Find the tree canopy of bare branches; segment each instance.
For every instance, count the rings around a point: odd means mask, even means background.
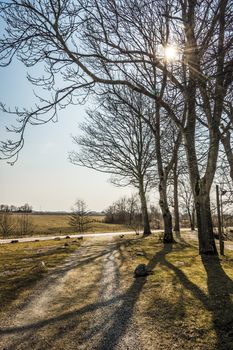
[[[232,106],[233,48],[232,27],[233,13],[231,0],[165,0],[120,0],[116,1],[80,0],[43,0],[38,2],[33,0],[0,1],[0,14],[6,24],[6,29],[0,41],[0,64],[5,67],[16,57],[27,66],[43,66],[45,71],[39,78],[28,76],[32,84],[46,88],[51,94],[45,97],[41,96],[35,108],[11,111],[2,105],[2,110],[18,115],[18,124],[13,130],[19,135],[19,139],[3,142],[1,149],[3,157],[7,158],[18,155],[19,150],[23,147],[25,129],[28,123],[36,125],[44,123],[54,118],[59,109],[71,103],[79,103],[91,93],[98,91],[100,85],[123,86],[152,100],[156,107],[158,115],[166,115],[181,133],[185,145],[188,168],[195,204],[199,237],[199,250],[201,254],[216,254],[210,207],[210,191],[216,170],[220,140],[223,144],[228,157],[228,162],[232,167],[232,149],[227,142],[232,126]],[[206,147],[206,163],[200,168],[196,148],[199,125],[205,130],[208,140]],[[164,53],[167,46],[172,44],[176,46],[177,56],[172,62]]]

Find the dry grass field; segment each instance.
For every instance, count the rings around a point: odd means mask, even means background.
[[[75,233],[79,233],[72,228],[69,224],[70,219],[70,215],[50,214],[29,214],[28,217],[30,224],[30,232],[23,236],[50,235],[59,235]],[[103,222],[105,216],[90,216],[90,218],[93,222],[89,226],[88,232],[92,233],[105,232],[113,232],[124,231],[129,230],[129,227],[123,225],[115,224],[108,224]],[[19,236],[17,230],[13,230],[10,236],[15,237]],[[15,221],[17,221],[17,214],[15,214]],[[0,236],[1,238],[1,231]]]

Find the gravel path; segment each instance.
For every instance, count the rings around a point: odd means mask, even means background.
[[[48,276],[38,283],[29,298],[13,312],[8,313],[4,319],[0,321],[0,350],[36,350],[51,349],[106,350],[125,350],[130,349],[139,350],[143,349],[137,336],[138,332],[134,316],[135,299],[132,294],[124,294],[121,288],[119,274],[119,267],[122,258],[120,246],[111,238],[100,238],[84,242],[83,246],[73,254],[69,258],[64,264],[49,272]]]
[[[93,316],[92,326],[91,329],[99,329],[100,321],[102,322],[101,329],[101,333],[97,335],[96,339],[89,345],[89,349],[107,350],[111,349],[122,350],[133,349],[137,350],[142,349],[138,336],[137,327],[135,322],[133,322],[133,317],[131,307],[131,301],[127,302],[127,297],[120,294],[119,267],[118,269],[119,255],[119,251],[113,247],[104,259],[103,263],[102,280],[99,298],[102,302],[108,304],[108,308],[97,309]],[[128,313],[127,310],[127,305],[128,307]]]

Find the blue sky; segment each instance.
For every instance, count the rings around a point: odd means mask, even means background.
[[[77,198],[81,198],[85,200],[90,210],[103,210],[113,202],[123,195],[134,192],[132,188],[117,188],[108,182],[109,175],[100,173],[70,164],[67,158],[70,151],[75,147],[72,142],[71,134],[78,134],[78,125],[83,119],[85,115],[85,106],[71,106],[60,112],[58,122],[35,127],[28,127],[25,140],[25,145],[20,154],[19,159],[15,165],[11,166],[4,161],[0,161],[1,172],[0,173],[0,203],[6,204],[21,205],[25,203],[32,205],[34,210],[70,210]],[[19,63],[13,62],[12,66],[5,68],[0,68],[0,77],[1,81],[0,90],[0,101],[11,107],[17,106],[21,107],[33,105],[35,101],[32,91],[32,86],[26,81],[26,68]],[[0,113],[0,139],[10,138],[5,131],[5,125],[10,125],[14,120],[7,115]]]

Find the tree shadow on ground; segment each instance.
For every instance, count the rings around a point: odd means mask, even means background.
[[[127,331],[127,327],[131,320],[133,316],[135,306],[138,299],[142,291],[144,286],[147,281],[147,277],[139,277],[141,278],[136,278],[128,290],[121,297],[121,305],[114,314],[113,320],[109,326],[106,330],[102,337],[102,340],[95,349],[102,350],[110,350],[109,344],[111,344],[111,348],[112,350],[116,348],[120,340],[124,335]],[[153,270],[156,265],[160,260],[163,257],[167,254],[172,250],[172,245],[164,245],[163,249],[156,254],[149,262],[147,265],[148,270]],[[136,336],[136,333],[133,334]]]
[[[212,315],[213,327],[217,337],[217,342],[215,346],[216,350],[233,350],[233,305],[232,301],[233,289],[233,282],[225,272],[221,266],[221,262],[218,256],[202,256],[202,262],[207,274],[208,296],[196,284],[189,280],[183,271],[167,260],[165,255],[160,257],[162,258],[160,262],[175,273],[183,287],[190,291],[193,296],[202,303],[206,310],[210,311]]]
[[[202,256],[202,261],[204,266],[207,273],[207,280],[209,299],[209,308],[211,309],[213,317],[213,325],[217,336],[217,340],[216,349],[221,350],[233,350],[233,305],[232,301],[233,293],[233,282],[225,272],[222,267],[219,257],[206,256]]]
[[[92,344],[91,350],[112,350],[116,349],[119,343],[126,333],[134,314],[135,307],[144,286],[147,281],[147,277],[135,278],[129,288],[123,293],[119,293],[108,299],[93,303],[87,305],[70,312],[62,312],[57,316],[46,319],[19,327],[15,326],[0,330],[0,335],[16,335],[16,337],[7,350],[14,350],[20,348],[20,344],[27,345],[28,338],[32,333],[33,335],[48,327],[55,327],[47,343],[40,343],[40,346],[32,349],[49,349],[54,348],[53,344],[64,337],[65,339],[74,338],[73,341],[77,341],[77,349],[90,349],[89,344],[91,340],[95,341],[96,334],[101,335],[96,343]],[[213,321],[213,326],[217,336],[216,350],[233,350],[233,307],[231,297],[233,293],[233,284],[231,279],[227,276],[222,267],[219,258],[213,257],[202,257],[203,264],[207,273],[208,295],[205,294],[198,285],[189,280],[185,273],[180,269],[165,258],[173,249],[173,244],[167,244],[149,260],[147,268],[152,271],[158,263],[162,264],[172,271],[185,289],[191,292],[194,298],[200,301],[205,308],[212,313]],[[114,282],[118,287],[120,283],[119,267],[125,259],[123,248],[130,244],[130,240],[120,242],[116,244],[112,244],[106,249],[102,245],[102,252],[97,250],[89,254],[72,266],[68,267],[65,271],[91,263],[96,263],[97,259],[102,258],[108,259],[108,254],[117,249],[119,252],[119,261],[116,267],[116,274]],[[89,320],[89,325],[83,334],[79,334],[78,329],[78,323],[82,320],[82,316]],[[97,320],[92,324],[94,312],[97,312]],[[179,301],[181,309],[184,302],[182,296]],[[181,250],[189,245],[180,246]]]
[[[64,312],[57,316],[46,319],[38,320],[40,321],[20,326],[8,327],[0,330],[0,336],[8,335],[13,336],[10,347],[6,348],[9,350],[18,349],[20,345],[26,346],[29,336],[37,337],[36,333],[40,334],[40,331],[48,327],[54,327],[54,332],[48,340],[48,346],[43,342],[43,349],[50,349],[53,342],[64,336],[66,339],[72,334],[76,334],[77,325],[82,317],[87,316],[91,321],[95,312],[100,311],[98,322],[92,326],[89,321],[89,327],[84,334],[78,334],[79,340],[79,344],[83,346],[82,349],[85,349],[85,343],[87,347],[90,339],[95,337],[96,333],[100,334],[98,341],[91,349],[106,350],[115,349],[121,339],[124,335],[126,331],[134,312],[134,308],[145,283],[148,279],[145,277],[134,279],[134,281],[125,293],[118,294],[112,298],[84,306],[71,312]],[[94,262],[98,258],[106,256],[113,248],[119,250],[119,263],[117,267],[115,279],[120,279],[119,267],[124,259],[122,247],[130,244],[130,241],[125,241],[111,246],[101,253],[87,255],[89,257],[69,268],[74,268],[88,262]],[[172,247],[163,246],[165,247],[155,255],[148,265],[148,269],[153,269],[163,256],[171,251]],[[101,311],[110,309],[110,311],[103,311],[103,316],[101,319]],[[119,285],[119,280],[115,281],[116,285]],[[39,349],[36,345],[34,349]],[[77,348],[79,347],[78,343]]]

